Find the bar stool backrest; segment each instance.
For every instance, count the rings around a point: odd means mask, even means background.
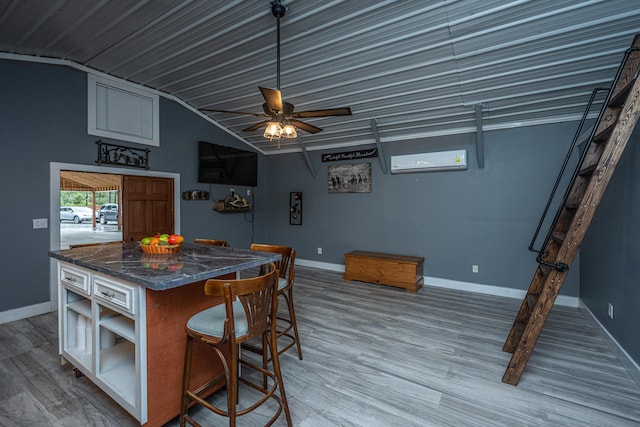
[[[205,244],[224,247],[228,247],[230,246],[228,242],[224,240],[214,239],[196,238],[195,240],[194,238],[194,243],[201,244]]]
[[[250,245],[250,250],[275,253],[281,254],[282,259],[274,263],[278,269],[278,276],[287,281],[287,287],[293,284],[295,276],[295,260],[296,254],[295,249],[287,246],[254,243]],[[280,292],[282,292],[284,288],[280,287]]]
[[[269,324],[269,316],[275,316],[277,309],[277,287],[276,283],[277,271],[275,264],[271,263],[264,267],[265,273],[257,277],[233,280],[226,279],[210,279],[205,282],[204,291],[206,296],[223,297],[225,306],[226,316],[224,331],[221,341],[228,341],[233,345],[253,338],[260,337]],[[243,307],[248,329],[246,335],[236,336],[236,314],[233,309],[234,301],[239,301]]]

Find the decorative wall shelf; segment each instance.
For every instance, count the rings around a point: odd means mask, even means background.
[[[222,200],[214,202],[213,206],[213,210],[220,212],[242,212],[251,211],[252,205],[243,197],[238,196],[235,192],[227,196]]]
[[[182,191],[182,199],[185,200],[208,200],[210,199],[210,195],[208,191],[196,190],[190,190],[186,191]]]
[[[234,208],[226,207],[220,208],[215,206],[215,203],[213,209],[214,211],[226,213],[233,212],[244,212],[251,211],[251,206],[244,208]]]

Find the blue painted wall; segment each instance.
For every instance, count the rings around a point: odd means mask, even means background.
[[[94,165],[97,158],[96,137],[87,134],[87,82],[85,73],[66,67],[4,60],[0,60],[0,143],[3,155],[1,177],[4,208],[0,210],[3,243],[0,248],[4,271],[0,286],[0,312],[30,306],[49,301],[49,229],[32,229],[32,218],[49,218],[49,187],[50,162]],[[150,164],[153,171],[181,173],[181,190],[198,189],[208,190],[217,198],[222,198],[229,192],[227,187],[197,183],[197,141],[201,139],[225,145],[247,148],[243,143],[174,102],[160,99],[161,147],[150,147]],[[243,214],[221,214],[213,211],[211,201],[181,201],[181,230],[187,239],[209,236],[228,240],[235,245],[247,248],[254,237],[264,226],[253,226]],[[106,142],[141,148],[146,146],[101,138]],[[259,172],[264,176],[264,156],[260,156]],[[259,210],[255,212],[259,222],[261,216]],[[48,222],[58,221],[58,217],[50,218]],[[122,168],[122,173],[127,174],[127,168]]]
[[[640,131],[637,127],[615,171],[586,236],[581,251],[581,297],[597,318],[632,357],[640,365],[640,335],[637,330],[640,323],[640,311],[638,307],[640,300],[640,270],[638,269],[640,249],[640,178],[637,165],[640,161]],[[614,304],[614,314],[613,319],[608,318],[608,303]]]
[[[383,174],[377,159],[372,159],[372,192],[357,194],[329,194],[327,188],[327,165],[347,162],[321,163],[319,151],[309,153],[318,176],[312,178],[300,153],[260,157],[260,185],[254,189],[255,216],[222,214],[212,211],[210,202],[181,202],[182,232],[188,238],[208,236],[229,240],[234,246],[247,247],[252,240],[290,244],[297,247],[299,258],[342,265],[344,253],[357,249],[392,252],[426,257],[425,274],[437,278],[526,290],[536,266],[533,255],[527,251],[530,237],[575,129],[574,123],[485,132],[485,169],[477,168],[472,134],[384,145],[387,155],[459,148],[468,148],[469,170],[399,175]],[[49,216],[49,162],[57,162],[93,165],[96,157],[95,137],[86,134],[86,77],[84,73],[65,67],[0,60],[0,140],[5,151],[5,160],[2,172],[3,194],[15,209],[3,209],[0,218],[5,238],[13,244],[1,248],[7,270],[0,292],[0,312],[48,301],[48,230],[32,230],[31,219]],[[215,198],[223,198],[228,192],[228,187],[197,184],[196,141],[200,139],[243,148],[240,142],[174,102],[163,99],[161,103],[161,147],[151,147],[150,162],[152,170],[181,173],[181,191],[196,188],[210,190]],[[291,226],[288,220],[289,191],[302,191],[304,195],[303,226]],[[561,293],[571,296],[578,296],[578,279],[575,268]],[[479,274],[471,273],[471,264],[479,264]],[[317,247],[323,247],[323,255],[317,255]]]
[[[323,262],[344,264],[343,254],[353,250],[377,251],[425,257],[425,275],[441,279],[520,289],[527,289],[537,266],[534,255],[527,248],[575,130],[576,123],[485,132],[485,168],[478,168],[475,154],[474,135],[461,135],[394,144],[385,144],[385,154],[391,155],[466,148],[468,152],[469,170],[403,174],[383,174],[378,158],[363,160],[372,164],[372,193],[332,194],[328,192],[328,165],[355,163],[348,161],[322,163],[320,152],[308,153],[318,176],[313,178],[306,167],[301,154],[267,156],[268,217],[267,239],[296,247],[299,258]],[[288,225],[288,199],[291,191],[303,191],[303,225]],[[578,273],[573,271],[562,290],[563,295],[578,296]],[[472,273],[472,264],[479,265],[479,273]],[[323,255],[317,255],[317,247],[323,248]]]

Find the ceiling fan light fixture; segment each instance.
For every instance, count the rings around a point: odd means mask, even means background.
[[[283,129],[280,123],[276,121],[269,121],[266,126],[263,136],[268,139],[271,140],[274,138],[279,138],[281,137],[283,133]]]
[[[288,122],[285,122],[284,126],[282,128],[282,137],[294,139],[297,138],[297,132],[295,126]]]

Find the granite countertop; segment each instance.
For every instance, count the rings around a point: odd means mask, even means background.
[[[132,282],[153,290],[164,290],[238,271],[279,260],[282,255],[278,254],[225,247],[187,243],[183,244],[179,253],[167,255],[152,255],[143,253],[136,243],[120,243],[76,248],[49,252],[50,257],[111,276]]]

